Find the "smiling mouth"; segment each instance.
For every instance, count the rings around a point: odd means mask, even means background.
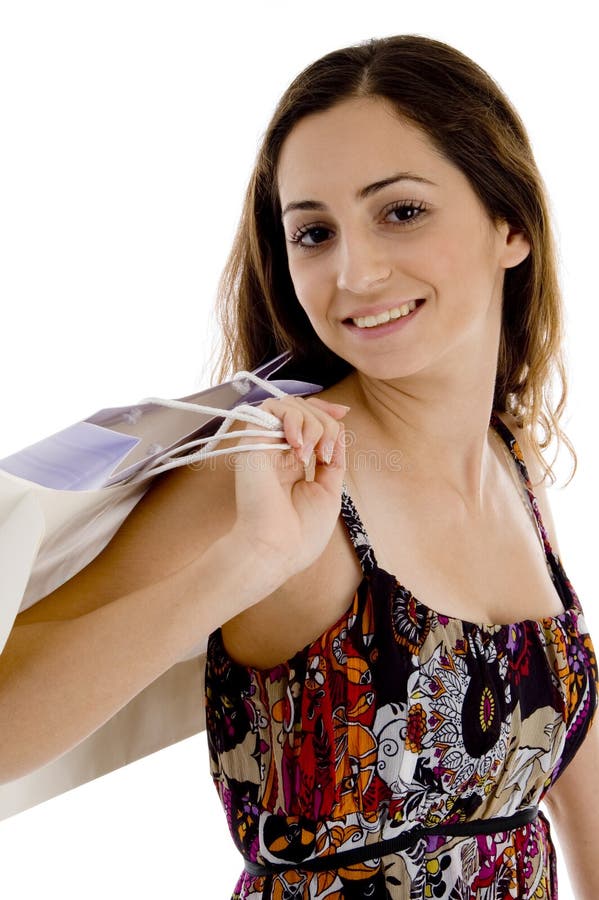
[[[369,316],[360,317],[356,320],[350,316],[343,320],[343,324],[347,324],[367,330],[374,329],[402,318],[406,318],[410,315],[426,301],[422,298],[412,302],[416,305],[406,311],[399,313],[399,307],[392,307],[387,312],[387,317],[380,322],[376,322],[376,316],[369,317]],[[408,305],[404,305],[400,308],[404,309]],[[362,324],[358,326],[358,321]],[[393,310],[391,315],[388,313]],[[367,325],[368,318],[370,320]]]

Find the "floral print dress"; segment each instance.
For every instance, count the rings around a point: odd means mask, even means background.
[[[594,718],[599,678],[595,654],[579,599],[547,537],[520,448],[504,422],[493,412],[490,423],[508,447],[528,496],[551,576],[564,607],[560,614],[502,625],[469,622],[435,612],[379,566],[360,518],[344,484],[340,511],[365,574],[347,611],[318,638],[277,666],[262,670],[238,664],[226,653],[220,628],[210,635],[206,662],[205,699],[211,773],[226,814],[231,835],[246,864],[233,889],[232,900],[344,900],[375,897],[381,900],[558,898],[555,852],[548,819],[536,808],[574,756]],[[460,827],[477,829],[487,821],[486,833],[459,833]],[[529,811],[523,825],[509,822],[521,810]],[[383,852],[379,842],[393,840],[398,849]]]

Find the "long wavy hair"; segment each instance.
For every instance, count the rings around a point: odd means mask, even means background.
[[[510,413],[526,434],[544,473],[554,482],[556,477],[541,452],[555,438],[564,441],[574,459],[573,478],[578,464],[574,448],[558,423],[566,405],[567,381],[563,344],[564,328],[562,297],[558,278],[556,248],[550,220],[548,196],[522,120],[497,83],[478,64],[448,44],[420,35],[403,34],[369,40],[325,54],[300,72],[282,96],[264,134],[250,178],[234,243],[219,281],[215,309],[221,332],[219,358],[212,372],[212,384],[228,379],[235,371],[248,370],[289,349],[294,359],[280,372],[286,377],[314,381],[328,388],[349,373],[353,367],[320,341],[296,296],[288,267],[277,182],[277,165],[283,142],[300,119],[351,98],[383,98],[393,105],[399,116],[419,127],[437,150],[464,173],[494,223],[503,221],[526,234],[532,250],[520,264],[505,270],[502,320],[493,408]],[[559,402],[552,403],[552,379],[556,374],[561,385]]]

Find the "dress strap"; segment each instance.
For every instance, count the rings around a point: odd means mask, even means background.
[[[552,549],[547,532],[544,526],[536,497],[533,491],[531,482],[520,447],[515,437],[508,427],[493,410],[490,419],[490,424],[506,445],[512,458],[515,462],[519,478],[524,488],[532,513],[531,517],[536,526],[548,560],[557,561],[557,556]],[[362,569],[366,575],[371,573],[378,565],[369,537],[348,490],[347,484],[343,480],[341,504],[341,515],[348,531],[350,539],[354,547]]]
[[[545,552],[548,559],[555,559],[556,555],[551,546],[548,535],[544,526],[536,497],[533,491],[531,482],[521,449],[514,435],[505,423],[500,418],[493,409],[490,420],[490,424],[503,440],[507,446],[514,460],[528,498]]]
[[[346,482],[343,480],[341,503],[341,515],[347,529],[362,569],[365,575],[369,575],[378,566],[372,546],[365,528],[349,493]]]

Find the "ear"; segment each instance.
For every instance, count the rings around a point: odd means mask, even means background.
[[[524,232],[511,226],[506,222],[502,222],[499,230],[502,240],[502,247],[499,261],[504,268],[511,268],[516,266],[524,260],[529,254],[531,249],[530,243]]]

